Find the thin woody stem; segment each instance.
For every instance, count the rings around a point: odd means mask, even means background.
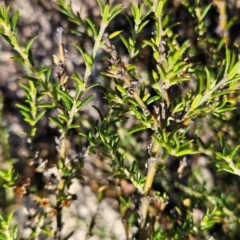
[[[141,201],[141,203],[140,214],[142,219],[140,233],[140,240],[144,240],[146,239],[146,235],[148,231],[145,229],[148,212],[149,203],[149,199],[148,198],[153,182],[157,166],[157,163],[161,157],[162,152],[162,148],[158,143],[154,142],[151,151],[151,161],[149,161],[148,166],[148,170],[144,187],[144,195]]]
[[[152,185],[157,167],[157,163],[159,159],[162,152],[162,147],[158,143],[154,142],[151,151],[151,160],[148,165],[148,170],[145,183],[143,187],[143,191],[142,192],[143,196],[141,200],[141,206],[139,210],[142,219],[140,231],[140,239],[145,240],[148,231],[145,230],[145,228],[148,212],[149,202],[148,198]],[[115,46],[111,44],[109,40],[107,35],[104,35],[103,39],[106,45],[106,50],[111,56],[110,62],[116,67],[118,72],[113,76],[122,80],[129,86],[133,88],[133,92],[132,96],[140,106],[142,110],[146,110],[151,117],[153,121],[153,128],[156,132],[156,128],[160,127],[160,123],[153,114],[151,114],[144,102],[142,100],[131,81],[131,77],[128,74],[124,62],[117,56],[117,52]],[[111,69],[109,71],[111,74]]]
[[[148,110],[147,106],[145,104],[142,100],[139,95],[135,90],[133,96],[134,98],[142,109],[144,109]],[[151,111],[147,111],[151,114],[151,117],[154,122],[154,126],[158,126],[159,124],[158,120],[155,118],[156,117],[149,112]],[[125,76],[124,80],[129,86],[131,83],[131,82],[128,76]]]

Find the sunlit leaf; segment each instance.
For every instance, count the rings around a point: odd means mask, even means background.
[[[148,128],[144,125],[138,125],[140,126],[136,126],[128,130],[127,132],[130,134],[140,131],[147,129]]]

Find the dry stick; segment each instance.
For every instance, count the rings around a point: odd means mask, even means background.
[[[66,84],[68,77],[66,74],[65,57],[63,40],[62,39],[62,34],[63,30],[60,26],[59,28],[58,26],[56,35],[58,39],[59,54],[58,71],[58,75],[60,82],[60,83],[63,87]],[[66,133],[63,133],[60,139],[59,154],[59,162],[60,160],[63,164],[64,163],[66,156],[66,144],[67,140]],[[56,205],[57,213],[56,217],[57,223],[57,231],[61,232],[62,228],[62,210],[61,201],[57,201],[57,207]],[[61,178],[60,182],[57,187],[58,191],[58,197],[64,194],[64,190],[66,185],[66,180]],[[59,235],[59,240],[60,240],[60,233]]]
[[[62,38],[62,34],[63,30],[60,26],[59,28],[58,26],[56,35],[58,39],[59,55],[59,60],[56,64],[58,67],[58,75],[60,82],[61,86],[63,86],[67,83],[68,77],[66,74],[65,56],[64,50],[64,46]]]

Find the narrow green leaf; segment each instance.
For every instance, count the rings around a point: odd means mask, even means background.
[[[72,78],[77,81],[79,85],[82,85],[84,82],[80,77],[78,74],[79,73],[74,72],[71,77]]]
[[[53,108],[56,106],[52,103],[41,103],[43,104],[38,104],[38,108]]]
[[[12,240],[17,240],[18,232],[18,225],[16,225],[13,229],[11,235]]]
[[[205,80],[203,75],[199,74],[197,83],[196,92],[196,93],[201,94],[203,92],[205,85],[204,84],[204,80]]]
[[[66,98],[71,104],[73,102],[73,98],[66,92],[61,90],[62,89],[57,89],[57,93],[60,94],[63,98],[64,100]]]
[[[237,74],[236,76],[238,77],[235,77],[230,80],[228,80],[226,84],[233,83],[240,80],[240,75]],[[235,90],[239,90],[239,87],[235,89]]]
[[[0,178],[1,178],[5,179],[7,176],[7,172],[3,170],[0,170]]]
[[[169,22],[170,18],[168,14],[165,16],[164,17],[162,21],[162,25],[167,27],[167,30],[171,29],[170,28]]]
[[[128,71],[129,71],[136,68],[136,65],[132,64],[129,64],[126,69]]]
[[[132,37],[130,37],[128,38],[130,49],[133,50],[134,48],[134,41]]]
[[[13,218],[14,212],[14,210],[13,210],[8,214],[7,219],[7,225],[10,227],[11,226],[11,222]]]
[[[108,21],[109,22],[113,20],[111,19],[114,19],[124,8],[122,4],[117,4],[119,5],[115,5],[111,10],[109,14]]]
[[[153,50],[155,46],[153,42],[154,41],[143,40],[143,44],[144,43],[142,47],[145,48],[143,47],[149,46],[153,48]]]
[[[163,142],[166,143],[170,142],[169,141],[167,133],[164,131],[162,131]]]
[[[85,89],[85,84],[84,82],[75,71],[72,76],[70,77],[76,81],[76,94],[79,94],[79,91],[84,91]]]
[[[34,67],[34,63],[33,54],[31,50],[32,49],[29,49],[28,54],[28,59],[32,66]]]
[[[13,31],[17,30],[16,29],[16,26],[18,21],[19,15],[19,11],[16,11],[13,16],[12,18],[11,29]]]
[[[210,91],[211,85],[211,75],[209,70],[205,67],[205,70],[204,68],[206,75],[206,90],[209,91]]]
[[[176,153],[175,156],[178,157],[189,155],[198,154],[199,152],[200,151],[196,151],[192,149],[185,149],[183,150],[182,150]]]
[[[110,150],[110,147],[106,138],[104,134],[100,132],[99,131],[99,135],[103,143],[104,143],[108,150]]]
[[[157,68],[158,72],[162,79],[166,79],[165,70],[162,65],[157,65]]]
[[[67,16],[71,18],[72,17],[72,13],[62,8],[58,10]]]
[[[129,170],[130,174],[134,174],[134,173],[136,166],[136,161],[133,161],[129,167]]]
[[[238,60],[237,61],[238,55],[233,52],[232,51],[231,62],[229,68],[232,69]]]
[[[136,6],[131,3],[130,6],[131,11],[134,18],[136,19],[136,14],[137,10],[138,10]]]
[[[143,102],[147,102],[145,101],[152,95],[149,93],[147,93],[142,99]]]
[[[225,55],[226,55],[225,70],[225,74],[229,73],[228,72],[229,67],[231,59],[231,53],[228,47],[226,47]]]
[[[36,119],[36,123],[41,119],[46,112],[46,110],[45,110],[41,112],[37,115]]]
[[[240,147],[240,145],[237,145],[232,151],[230,157],[232,160],[238,151]]]
[[[211,3],[206,6],[201,14],[201,20],[203,20],[210,9],[212,5],[212,3]]]
[[[4,20],[6,25],[9,26],[9,15],[10,17],[9,13],[10,11],[10,7],[9,5],[6,9],[5,7],[4,16],[3,14]]]
[[[232,90],[231,90],[225,89],[227,90],[221,90],[223,91],[216,92],[212,94],[211,99],[218,98],[216,97],[227,95],[232,93]]]
[[[99,82],[95,82],[97,83],[90,84],[86,89],[86,91],[89,90],[94,87],[101,85],[101,83]]]
[[[121,33],[122,33],[123,30],[119,30],[121,31],[116,31],[112,33],[107,37],[110,39],[111,39],[117,36]]]
[[[100,109],[93,105],[92,106],[98,113],[101,121],[103,121],[104,118],[100,110]]]
[[[153,96],[147,99],[146,104],[148,105],[154,102],[159,100],[160,99],[162,98],[158,95],[155,96]]]
[[[77,124],[71,124],[69,127],[69,129],[73,129],[81,127]]]
[[[101,0],[97,0],[98,6],[99,6],[101,15],[103,16],[103,2],[102,4]]]
[[[145,20],[147,21],[142,22],[137,31],[137,33],[140,33],[144,27],[148,24],[150,20]]]
[[[52,72],[52,68],[48,68],[50,69],[47,69],[46,76],[45,84],[46,82],[46,84],[49,83],[50,77]]]
[[[92,94],[89,96],[81,102],[78,106],[78,110],[80,110],[82,108],[93,99],[94,95],[95,94]]]
[[[129,49],[129,44],[125,37],[121,35],[120,34],[120,38],[123,43],[127,49],[128,51]]]
[[[164,5],[165,5],[166,1],[167,0],[161,0],[163,1],[158,1],[158,3],[156,9],[154,13],[155,13],[156,18],[160,18],[162,14]]]
[[[234,67],[233,67],[228,75],[228,79],[230,80],[231,79],[238,73],[240,73],[240,61],[236,63]]]
[[[32,122],[33,121],[32,116],[30,112],[27,112],[23,110],[21,111],[20,112],[22,116],[23,116],[25,121],[28,122]]]
[[[33,43],[36,39],[38,37],[33,37],[35,38],[31,38],[28,42],[25,49],[26,53],[28,54],[31,47]]]
[[[120,85],[116,85],[117,90],[125,95],[127,94],[127,90],[125,89],[121,86]]]
[[[103,17],[102,15],[103,20],[102,18],[103,23],[107,23],[108,22],[108,18],[109,10],[110,9],[109,4],[106,4],[103,11]]]
[[[40,68],[42,69],[38,70],[38,74],[37,74],[39,77],[46,73],[46,70],[47,72],[48,68]]]
[[[139,105],[136,101],[135,99],[129,97],[127,100],[128,100],[128,102],[132,103],[133,106],[138,107],[139,107]],[[132,109],[136,115],[137,117],[138,113],[140,117],[141,116],[140,112],[135,108]]]
[[[68,110],[69,111],[70,111],[73,100],[73,98],[67,93],[59,89],[57,89],[57,92],[58,94],[61,98],[66,106]]]
[[[78,16],[73,16],[75,17],[69,17],[68,20],[74,23],[79,26],[82,25],[82,19],[81,21],[80,17],[76,18]],[[77,15],[79,15],[78,12]]]
[[[87,139],[89,138],[87,134],[82,132],[80,132],[79,135]]]
[[[207,147],[205,143],[203,142],[201,138],[197,136],[196,140],[197,138],[197,141],[203,149],[207,149]]]
[[[12,46],[15,46],[17,43],[17,39],[15,35],[10,35],[10,39]]]
[[[221,153],[220,152],[216,152],[216,156],[221,159],[225,160],[225,156]]]
[[[93,34],[93,35],[95,39],[98,34],[97,30],[94,23],[93,23],[91,19],[87,17],[86,20],[91,29],[91,30]]]
[[[174,113],[178,112],[183,111],[184,107],[184,106],[183,102],[181,102],[177,104],[174,108],[172,112],[173,113]]]
[[[49,117],[49,120],[55,124],[57,126],[63,131],[64,131],[64,127],[65,128],[62,122],[57,119],[53,117]]]
[[[141,99],[143,99],[145,95],[145,92],[146,86],[144,82],[142,82],[140,88],[139,95]]]
[[[236,107],[234,106],[230,107],[225,107],[216,111],[216,113],[223,113],[232,111],[236,110]],[[226,119],[224,118],[226,117],[222,116],[222,120]]]
[[[83,51],[82,47],[78,46],[80,45],[75,44],[74,45],[78,50],[81,54],[84,59],[84,49]]]
[[[0,29],[0,34],[3,34],[4,36],[5,30],[4,29]]]
[[[24,59],[20,57],[13,57],[9,58],[11,59],[22,64],[24,64]]]
[[[225,171],[231,173],[235,174],[233,173],[235,172],[231,169],[233,168],[228,167],[230,166],[224,165],[222,167],[221,165],[218,169],[218,171]]]
[[[93,65],[93,60],[91,56],[89,54],[85,53],[84,54],[83,58],[84,58],[86,64],[90,67]]]
[[[128,133],[129,134],[130,134],[140,131],[147,129],[148,129],[148,127],[144,125],[138,125],[140,126],[136,126],[132,128],[127,131]]]
[[[192,110],[196,109],[199,105],[201,101],[202,97],[202,94],[197,94],[194,99],[191,105],[190,109]]]
[[[31,112],[31,109],[29,108],[30,107],[23,104],[16,104],[17,107],[27,112]]]
[[[59,112],[58,117],[62,119],[66,122],[68,122],[69,118],[67,115],[61,114]]]
[[[172,149],[171,145],[170,147],[169,144],[167,144],[154,136],[152,136],[152,137],[156,143],[157,143],[165,148],[168,154],[169,153],[170,154]]]

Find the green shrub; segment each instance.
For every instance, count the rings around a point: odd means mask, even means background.
[[[43,193],[34,188],[30,179],[17,174],[13,167],[0,170],[1,185],[5,188],[15,188],[15,193],[36,202],[36,209],[31,226],[30,239],[35,239],[43,233],[48,239],[70,239],[72,232],[67,236],[62,236],[61,232],[63,224],[62,211],[70,206],[73,201],[77,201],[77,193],[68,193],[73,179],[84,181],[85,158],[97,155],[110,163],[102,169],[105,177],[110,177],[117,192],[119,212],[123,221],[126,239],[209,239],[214,236],[218,239],[234,239],[238,237],[239,220],[238,187],[240,173],[238,159],[238,148],[237,107],[240,73],[238,46],[225,46],[227,35],[215,37],[210,36],[206,19],[213,4],[203,6],[200,0],[192,5],[186,2],[182,5],[193,23],[192,39],[188,40],[179,32],[185,29],[183,23],[175,21],[166,0],[158,1],[142,1],[137,5],[130,4],[129,9],[125,9],[122,4],[113,5],[97,0],[102,20],[97,22],[90,18],[82,19],[80,14],[73,11],[72,7],[63,0],[58,0],[59,9],[74,26],[69,34],[87,36],[93,46],[91,51],[76,42],[71,47],[77,49],[85,64],[84,75],[77,69],[69,75],[65,58],[71,59],[71,55],[66,56],[64,37],[64,29],[60,27],[56,30],[59,52],[54,55],[52,67],[46,68],[35,59],[31,46],[38,40],[35,36],[23,46],[19,43],[18,28],[19,12],[11,13],[9,6],[1,5],[0,14],[1,34],[17,53],[12,59],[20,64],[26,75],[21,76],[20,86],[25,92],[25,103],[16,103],[23,118],[28,124],[25,141],[29,144],[28,155],[25,160],[28,165],[35,166],[35,170],[48,176],[46,184],[51,184],[55,197],[54,203],[48,196],[48,189]],[[50,164],[48,160],[40,157],[36,148],[36,141],[40,125],[44,121],[47,125],[51,122],[59,132],[56,136],[57,161]],[[0,215],[0,239],[17,239],[18,228],[12,225],[13,211]],[[126,19],[130,30],[114,28],[116,21],[121,18]],[[124,189],[120,187],[125,179],[136,189],[130,194],[124,194]],[[110,187],[110,183],[98,188],[97,196],[100,203],[103,199],[105,191]],[[86,106],[93,109],[98,115],[97,120],[83,113]],[[94,236],[95,214],[89,226],[88,236]],[[101,97],[101,103],[97,106],[94,102],[95,94]],[[78,152],[76,158],[69,155],[72,149]],[[137,229],[134,237],[132,233],[133,226]],[[57,72],[56,77],[53,73],[54,68]],[[52,170],[51,177],[47,172]]]

